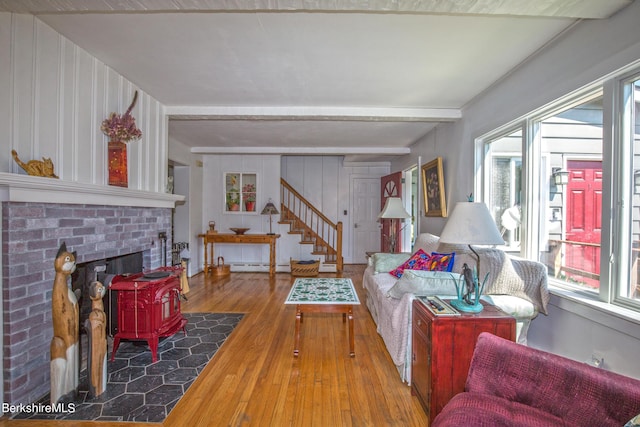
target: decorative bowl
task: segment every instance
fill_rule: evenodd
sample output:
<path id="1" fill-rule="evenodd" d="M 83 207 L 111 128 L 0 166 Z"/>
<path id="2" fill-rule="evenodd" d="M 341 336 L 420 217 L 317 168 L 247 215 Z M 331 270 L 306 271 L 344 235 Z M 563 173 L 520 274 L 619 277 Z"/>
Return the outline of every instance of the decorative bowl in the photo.
<path id="1" fill-rule="evenodd" d="M 236 234 L 241 235 L 243 234 L 251 228 L 239 228 L 233 227 L 235 228 L 230 228 L 231 232 L 232 231 Z"/>

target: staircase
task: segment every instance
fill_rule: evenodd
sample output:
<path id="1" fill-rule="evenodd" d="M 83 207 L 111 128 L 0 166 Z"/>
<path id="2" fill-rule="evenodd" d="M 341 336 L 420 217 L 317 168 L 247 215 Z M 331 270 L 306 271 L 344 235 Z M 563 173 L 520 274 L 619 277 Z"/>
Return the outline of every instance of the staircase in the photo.
<path id="1" fill-rule="evenodd" d="M 306 244 L 313 245 L 312 255 L 324 256 L 323 264 L 334 264 L 337 272 L 342 272 L 343 268 L 342 243 L 342 221 L 335 224 L 310 203 L 283 179 L 281 177 L 281 217 L 279 223 L 289 225 L 289 234 L 301 234 L 300 244 Z"/>

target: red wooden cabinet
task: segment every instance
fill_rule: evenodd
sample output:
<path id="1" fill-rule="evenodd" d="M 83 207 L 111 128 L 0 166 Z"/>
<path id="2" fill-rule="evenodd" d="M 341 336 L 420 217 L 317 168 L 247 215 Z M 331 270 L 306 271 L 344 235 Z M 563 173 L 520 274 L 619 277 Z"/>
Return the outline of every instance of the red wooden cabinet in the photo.
<path id="1" fill-rule="evenodd" d="M 514 318 L 493 305 L 485 304 L 484 310 L 477 314 L 463 314 L 459 316 L 439 316 L 431 312 L 419 299 L 413 300 L 412 331 L 412 394 L 417 396 L 431 422 L 454 395 L 463 391 L 477 338 L 481 332 L 487 332 L 514 341 L 516 331 Z"/>
<path id="2" fill-rule="evenodd" d="M 118 292 L 117 296 L 118 318 L 118 331 L 114 337 L 114 344 L 111 359 L 113 361 L 121 339 L 147 340 L 152 353 L 152 361 L 156 363 L 159 338 L 173 335 L 181 329 L 186 334 L 185 326 L 187 322 L 180 310 L 180 279 L 181 267 L 169 268 L 164 267 L 149 272 L 126 276 L 115 276 L 111 282 L 110 289 Z"/>

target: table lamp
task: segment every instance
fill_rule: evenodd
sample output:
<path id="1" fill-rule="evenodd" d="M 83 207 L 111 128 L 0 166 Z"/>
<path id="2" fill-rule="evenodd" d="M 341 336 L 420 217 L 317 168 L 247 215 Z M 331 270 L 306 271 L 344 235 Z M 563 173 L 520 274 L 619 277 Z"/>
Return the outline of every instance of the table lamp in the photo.
<path id="1" fill-rule="evenodd" d="M 263 209 L 261 213 L 263 215 L 269 215 L 270 231 L 266 234 L 271 235 L 275 235 L 272 231 L 272 215 L 277 214 L 279 214 L 279 212 L 274 204 L 270 198 L 269 200 Z"/>
<path id="2" fill-rule="evenodd" d="M 463 268 L 465 287 L 456 283 L 457 299 L 450 302 L 459 311 L 477 313 L 482 311 L 483 307 L 479 301 L 488 273 L 480 284 L 480 258 L 478 253 L 473 249 L 472 245 L 503 245 L 504 241 L 485 203 L 467 202 L 457 203 L 442 232 L 440 238 L 440 243 L 459 244 L 467 244 L 476 259 L 476 265 L 473 271 L 465 264 Z"/>
<path id="3" fill-rule="evenodd" d="M 389 241 L 389 246 L 391 254 L 395 252 L 397 240 L 397 219 L 405 219 L 411 217 L 411 216 L 405 209 L 402 202 L 402 199 L 398 197 L 390 197 L 386 199 L 385 206 L 378 216 L 379 219 L 391 219 Z"/>

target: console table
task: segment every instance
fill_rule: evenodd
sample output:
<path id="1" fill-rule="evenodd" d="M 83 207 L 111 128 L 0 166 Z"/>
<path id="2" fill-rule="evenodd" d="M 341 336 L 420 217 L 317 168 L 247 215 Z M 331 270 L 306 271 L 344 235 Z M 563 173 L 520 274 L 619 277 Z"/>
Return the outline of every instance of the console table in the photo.
<path id="1" fill-rule="evenodd" d="M 222 233 L 213 233 L 207 232 L 198 236 L 203 238 L 204 248 L 204 268 L 205 274 L 209 273 L 214 264 L 214 243 L 242 244 L 268 244 L 270 252 L 269 261 L 269 274 L 274 276 L 276 261 L 276 246 L 275 248 L 276 239 L 281 236 L 278 234 L 244 234 Z"/>

